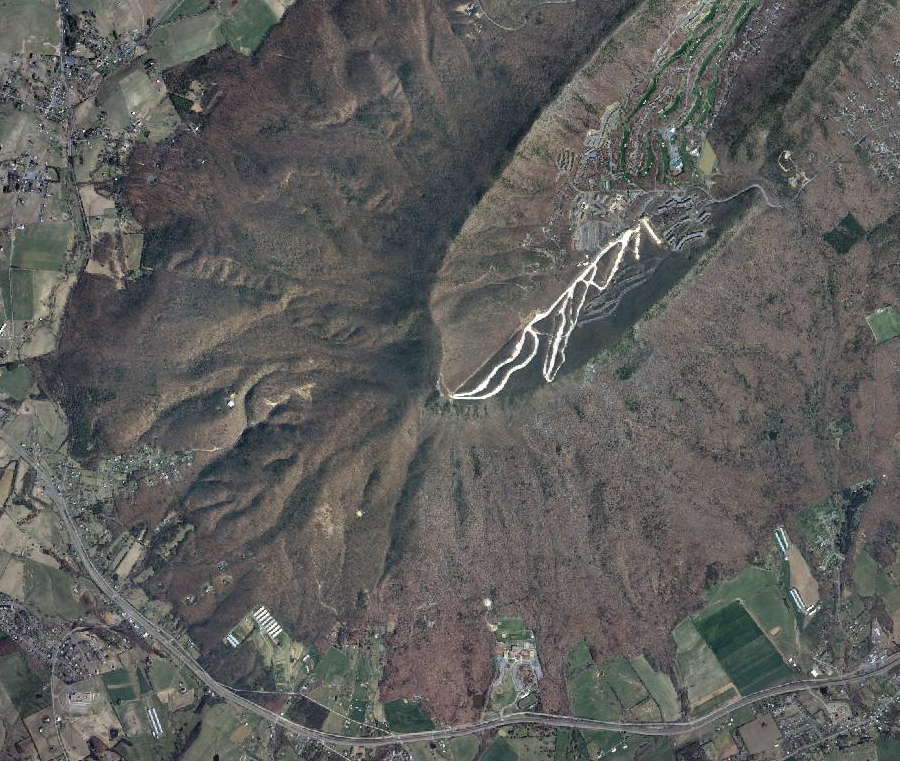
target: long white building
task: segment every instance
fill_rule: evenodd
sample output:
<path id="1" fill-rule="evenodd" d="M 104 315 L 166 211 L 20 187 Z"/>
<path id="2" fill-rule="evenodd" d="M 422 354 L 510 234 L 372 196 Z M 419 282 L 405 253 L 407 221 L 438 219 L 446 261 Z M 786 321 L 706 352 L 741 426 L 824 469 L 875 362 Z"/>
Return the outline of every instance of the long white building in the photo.
<path id="1" fill-rule="evenodd" d="M 261 630 L 267 634 L 274 643 L 283 631 L 283 629 L 271 614 L 265 606 L 261 606 L 260 608 L 253 612 L 252 616 Z"/>

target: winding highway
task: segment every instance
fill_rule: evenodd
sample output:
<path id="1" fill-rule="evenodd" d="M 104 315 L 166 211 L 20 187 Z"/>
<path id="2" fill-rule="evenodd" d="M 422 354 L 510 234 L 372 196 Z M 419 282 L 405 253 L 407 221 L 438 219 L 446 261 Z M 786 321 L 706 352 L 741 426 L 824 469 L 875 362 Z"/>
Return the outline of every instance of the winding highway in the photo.
<path id="1" fill-rule="evenodd" d="M 35 476 L 56 508 L 74 550 L 87 575 L 102 593 L 132 622 L 144 629 L 171 658 L 215 694 L 234 706 L 280 727 L 302 738 L 335 745 L 376 747 L 421 741 L 437 741 L 513 725 L 532 724 L 592 731 L 626 732 L 639 735 L 671 736 L 700 730 L 721 721 L 738 709 L 778 696 L 805 690 L 859 682 L 887 674 L 900 665 L 900 653 L 893 654 L 874 664 L 867 663 L 848 673 L 830 677 L 799 680 L 758 691 L 699 718 L 675 722 L 649 723 L 612 722 L 537 712 L 521 712 L 483 721 L 414 733 L 386 733 L 382 736 L 365 738 L 329 733 L 294 722 L 243 697 L 211 676 L 173 636 L 143 615 L 122 596 L 95 565 L 69 512 L 67 502 L 52 477 L 37 459 L 4 431 L 0 429 L 0 440 L 33 469 Z"/>

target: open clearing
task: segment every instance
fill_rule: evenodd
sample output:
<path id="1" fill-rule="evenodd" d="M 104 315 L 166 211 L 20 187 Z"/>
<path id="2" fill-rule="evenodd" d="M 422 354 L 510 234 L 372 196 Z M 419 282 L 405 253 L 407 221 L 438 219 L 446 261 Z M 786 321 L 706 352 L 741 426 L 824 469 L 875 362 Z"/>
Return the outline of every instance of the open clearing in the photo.
<path id="1" fill-rule="evenodd" d="M 4 657 L 0 661 L 0 680 L 21 716 L 28 716 L 50 704 L 49 692 L 45 694 L 45 675 L 30 669 L 22 654 L 17 652 Z"/>
<path id="2" fill-rule="evenodd" d="M 393 732 L 414 732 L 430 730 L 435 727 L 434 723 L 423 711 L 419 703 L 415 701 L 409 701 L 402 699 L 386 702 L 384 708 L 388 725 Z"/>
<path id="3" fill-rule="evenodd" d="M 74 228 L 70 222 L 48 223 L 28 225 L 24 229 L 16 233 L 12 264 L 24 269 L 60 271 L 64 269 L 67 254 L 74 240 Z"/>
<path id="4" fill-rule="evenodd" d="M 27 396 L 33 381 L 33 375 L 25 365 L 19 365 L 17 366 L 4 368 L 0 374 L 0 393 L 8 396 L 16 400 L 23 400 Z"/>
<path id="5" fill-rule="evenodd" d="M 879 309 L 875 312 L 867 317 L 868 324 L 874 335 L 877 344 L 881 344 L 900 335 L 900 315 L 896 309 L 892 306 L 886 306 Z"/>
<path id="6" fill-rule="evenodd" d="M 221 19 L 217 13 L 210 12 L 197 16 L 187 17 L 157 28 L 152 34 L 149 41 L 151 52 L 161 69 L 165 70 L 202 56 L 225 43 L 225 37 L 221 28 Z"/>
<path id="7" fill-rule="evenodd" d="M 859 595 L 867 597 L 874 595 L 876 587 L 876 580 L 879 569 L 878 564 L 873 557 L 862 548 L 855 558 L 855 563 L 853 575 L 853 584 L 856 591 Z"/>
<path id="8" fill-rule="evenodd" d="M 128 670 L 120 667 L 119 669 L 103 674 L 102 677 L 103 682 L 112 703 L 133 701 L 137 699 L 138 695 Z"/>
<path id="9" fill-rule="evenodd" d="M 244 55 L 248 55 L 256 50 L 260 46 L 269 30 L 278 22 L 279 18 L 264 0 L 240 0 L 233 14 L 224 19 L 222 28 L 228 41 L 233 47 Z"/>

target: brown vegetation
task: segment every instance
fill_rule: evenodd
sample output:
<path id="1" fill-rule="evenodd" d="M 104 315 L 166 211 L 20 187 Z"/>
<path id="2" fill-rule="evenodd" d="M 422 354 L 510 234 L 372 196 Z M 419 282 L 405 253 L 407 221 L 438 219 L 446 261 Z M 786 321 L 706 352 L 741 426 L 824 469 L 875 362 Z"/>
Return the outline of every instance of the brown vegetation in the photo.
<path id="1" fill-rule="evenodd" d="M 874 347 L 862 316 L 875 303 L 900 300 L 896 275 L 887 267 L 898 224 L 883 205 L 855 210 L 873 235 L 843 256 L 831 251 L 820 235 L 847 211 L 836 181 L 827 171 L 787 210 L 768 209 L 757 199 L 654 315 L 603 361 L 575 368 L 554 384 L 468 407 L 433 401 L 440 345 L 428 311 L 429 290 L 454 235 L 538 110 L 595 46 L 626 4 L 542 8 L 520 33 L 451 25 L 442 5 L 348 0 L 296 5 L 252 62 L 219 53 L 175 77 L 206 79 L 215 105 L 199 133 L 135 155 L 124 193 L 147 232 L 146 262 L 155 270 L 120 292 L 101 278 L 83 277 L 73 297 L 56 365 L 45 367 L 73 422 L 73 443 L 84 459 L 151 439 L 170 449 L 196 448 L 197 469 L 184 484 L 122 512 L 136 521 L 157 521 L 174 507 L 198 527 L 159 579 L 215 665 L 241 677 L 256 669 L 250 658 L 219 645 L 223 635 L 253 601 L 264 600 L 292 634 L 309 641 L 326 636 L 335 620 L 391 622 L 384 696 L 422 695 L 430 711 L 445 722 L 473 717 L 492 678 L 483 597 L 494 600 L 494 614 L 520 614 L 535 628 L 545 668 L 544 705 L 563 709 L 561 662 L 566 650 L 586 636 L 601 657 L 643 651 L 664 664 L 672 626 L 700 601 L 710 579 L 738 571 L 798 509 L 872 473 L 870 446 L 897 435 L 897 413 L 872 419 L 872 395 L 889 395 L 889 373 L 873 373 Z M 896 458 L 878 444 L 880 483 L 863 530 L 874 532 L 896 504 Z M 236 581 L 190 606 L 181 605 L 224 559 Z M 455 357 L 495 339 L 475 320 L 456 338 Z M 853 422 L 838 449 L 826 433 L 833 418 Z M 858 168 L 857 187 L 879 188 Z"/>

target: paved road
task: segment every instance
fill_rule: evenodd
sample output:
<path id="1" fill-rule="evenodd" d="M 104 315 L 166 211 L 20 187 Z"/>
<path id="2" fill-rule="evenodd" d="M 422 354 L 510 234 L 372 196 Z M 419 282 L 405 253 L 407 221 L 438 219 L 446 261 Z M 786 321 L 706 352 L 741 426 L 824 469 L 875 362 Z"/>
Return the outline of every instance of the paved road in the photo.
<path id="1" fill-rule="evenodd" d="M 891 655 L 876 665 L 865 664 L 852 672 L 840 676 L 800 680 L 758 691 L 698 719 L 665 723 L 619 723 L 535 712 L 521 712 L 490 720 L 421 732 L 388 734 L 373 738 L 361 738 L 328 733 L 296 723 L 239 695 L 213 678 L 174 637 L 141 614 L 116 590 L 95 565 L 69 512 L 66 500 L 49 474 L 30 452 L 26 451 L 4 431 L 0 431 L 0 437 L 12 451 L 31 466 L 48 497 L 52 500 L 69 535 L 71 544 L 87 574 L 102 593 L 129 618 L 146 632 L 179 664 L 214 693 L 233 705 L 301 737 L 331 744 L 374 747 L 413 742 L 441 740 L 516 724 L 536 724 L 596 731 L 626 732 L 643 735 L 668 736 L 699 730 L 723 720 L 737 709 L 774 697 L 799 691 L 863 681 L 888 673 L 900 664 L 900 653 Z"/>

